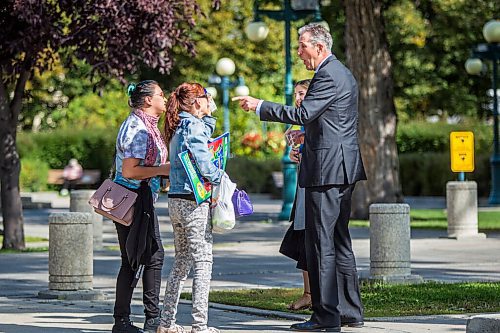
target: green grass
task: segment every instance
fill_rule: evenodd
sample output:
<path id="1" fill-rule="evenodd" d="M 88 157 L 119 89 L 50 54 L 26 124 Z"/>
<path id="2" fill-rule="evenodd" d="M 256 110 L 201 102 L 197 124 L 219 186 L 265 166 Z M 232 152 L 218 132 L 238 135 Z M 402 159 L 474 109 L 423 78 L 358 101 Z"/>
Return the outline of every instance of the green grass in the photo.
<path id="1" fill-rule="evenodd" d="M 7 253 L 14 253 L 35 252 L 47 252 L 48 250 L 48 246 L 44 246 L 40 247 L 28 247 L 23 250 L 7 249 L 0 249 L 0 254 Z M 25 242 L 27 243 L 31 243 L 44 242 L 49 240 L 47 238 L 31 236 L 25 236 Z M 3 242 L 3 237 L 4 236 L 0 235 L 0 244 L 4 243 Z"/>
<path id="2" fill-rule="evenodd" d="M 368 228 L 369 226 L 369 221 L 365 220 L 350 220 L 349 225 L 351 227 L 357 227 Z"/>
<path id="3" fill-rule="evenodd" d="M 48 241 L 48 239 L 43 237 L 29 236 L 25 236 L 25 241 L 26 243 L 41 242 Z M 3 242 L 3 237 L 4 236 L 0 235 L 0 243 Z"/>
<path id="4" fill-rule="evenodd" d="M 421 283 L 423 284 L 410 285 L 361 284 L 362 299 L 364 304 L 366 317 L 390 317 L 420 315 L 451 314 L 478 313 L 496 312 L 500 311 L 500 299 L 498 295 L 500 291 L 500 283 L 460 283 L 448 284 L 433 282 Z M 250 307 L 268 310 L 284 311 L 289 312 L 287 305 L 302 295 L 302 289 L 255 289 L 251 290 L 219 291 L 210 291 L 210 301 L 217 303 Z M 183 293 L 180 297 L 191 300 L 191 294 Z M 302 311 L 296 313 L 310 314 L 310 311 Z"/>
<path id="5" fill-rule="evenodd" d="M 484 211 L 478 213 L 478 219 L 479 229 L 482 230 L 500 230 L 500 212 L 492 211 Z"/>
<path id="6" fill-rule="evenodd" d="M 20 253 L 28 253 L 43 252 L 47 252 L 49 251 L 49 247 L 47 246 L 43 246 L 41 247 L 28 247 L 22 250 L 10 249 L 0 249 L 0 254 Z"/>
<path id="7" fill-rule="evenodd" d="M 366 317 L 426 315 L 437 314 L 452 314 L 498 312 L 500 309 L 500 300 L 497 296 L 500 291 L 500 283 L 460 283 L 448 284 L 432 282 L 416 285 L 383 285 L 379 284 L 362 286 L 362 299 L 366 308 Z"/>
<path id="8" fill-rule="evenodd" d="M 436 229 L 447 230 L 447 217 L 444 209 L 414 209 L 410 211 L 411 228 L 428 229 Z M 500 211 L 482 211 L 478 213 L 478 220 L 479 230 L 484 231 L 500 230 Z M 350 220 L 350 226 L 355 227 L 369 227 L 369 222 L 365 220 Z"/>

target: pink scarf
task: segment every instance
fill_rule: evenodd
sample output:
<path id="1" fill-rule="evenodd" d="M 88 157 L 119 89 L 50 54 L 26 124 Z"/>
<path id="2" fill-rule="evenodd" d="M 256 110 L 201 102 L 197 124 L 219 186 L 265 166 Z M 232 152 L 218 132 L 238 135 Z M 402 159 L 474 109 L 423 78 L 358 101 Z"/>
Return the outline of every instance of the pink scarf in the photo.
<path id="1" fill-rule="evenodd" d="M 137 109 L 132 112 L 142 120 L 146 127 L 148 132 L 147 149 L 146 155 L 144 163 L 145 166 L 154 166 L 156 162 L 158 153 L 160 153 L 161 159 L 161 164 L 165 164 L 167 161 L 167 148 L 162 136 L 158 128 L 159 116 L 154 116 L 150 115 L 139 109 Z"/>

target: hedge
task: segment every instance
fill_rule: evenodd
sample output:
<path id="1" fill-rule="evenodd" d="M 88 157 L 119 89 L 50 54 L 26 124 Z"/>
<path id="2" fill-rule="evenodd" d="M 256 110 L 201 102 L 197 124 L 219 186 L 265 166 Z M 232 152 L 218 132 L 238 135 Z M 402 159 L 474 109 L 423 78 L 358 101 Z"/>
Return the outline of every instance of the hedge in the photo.
<path id="1" fill-rule="evenodd" d="M 42 160 L 30 157 L 26 157 L 21 159 L 20 186 L 21 191 L 28 192 L 42 191 L 47 189 L 47 181 L 49 167 L 47 163 Z"/>
<path id="2" fill-rule="evenodd" d="M 489 157 L 491 149 L 492 135 L 491 126 L 480 124 L 461 125 L 433 124 L 418 122 L 398 125 L 397 139 L 399 154 L 401 183 L 404 194 L 413 196 L 424 195 L 445 195 L 445 183 L 457 177 L 450 171 L 449 146 L 449 132 L 459 130 L 472 130 L 475 135 L 476 171 L 466 176 L 478 182 L 478 196 L 487 196 L 489 191 L 490 173 Z M 34 180 L 47 179 L 46 168 L 63 168 L 71 158 L 77 158 L 85 169 L 100 169 L 103 178 L 107 176 L 112 160 L 116 135 L 116 131 L 82 129 L 84 130 L 62 130 L 40 133 L 18 133 L 18 150 L 25 166 L 22 166 L 21 182 L 23 189 L 40 190 L 44 188 L 43 184 L 38 184 Z M 227 172 L 239 187 L 253 193 L 277 193 L 271 176 L 271 172 L 281 170 L 281 154 L 263 159 L 239 156 L 230 159 L 227 166 Z"/>
<path id="3" fill-rule="evenodd" d="M 114 148 L 116 136 L 116 132 L 103 130 L 88 130 L 63 130 L 39 133 L 19 133 L 17 141 L 18 150 L 21 158 L 29 158 L 44 161 L 50 169 L 62 169 L 68 162 L 72 158 L 76 158 L 80 163 L 84 169 L 99 169 L 104 177 L 107 175 L 113 159 Z"/>
<path id="4" fill-rule="evenodd" d="M 35 179 L 47 180 L 47 169 L 61 169 L 67 164 L 70 158 L 77 158 L 84 169 L 100 169 L 103 179 L 108 175 L 113 156 L 116 133 L 112 131 L 94 130 L 79 130 L 75 131 L 56 131 L 41 133 L 18 133 L 18 150 L 24 165 L 21 174 L 21 181 L 24 190 L 31 190 L 35 191 L 45 189 L 46 186 L 34 185 L 30 188 L 29 184 Z M 271 176 L 271 172 L 281 170 L 280 156 L 263 159 L 257 159 L 245 157 L 235 157 L 228 160 L 227 172 L 234 181 L 238 183 L 238 187 L 252 193 L 271 192 L 276 191 Z M 37 169 L 35 163 L 43 164 L 43 168 Z"/>
<path id="5" fill-rule="evenodd" d="M 259 160 L 246 157 L 234 157 L 228 160 L 226 169 L 229 176 L 237 184 L 239 189 L 243 189 L 250 193 L 275 193 L 276 195 L 277 190 L 275 186 L 271 175 L 273 171 L 281 171 L 281 156 L 274 156 L 274 157 L 262 160 Z"/>
<path id="6" fill-rule="evenodd" d="M 483 197 L 488 196 L 490 187 L 490 167 L 489 160 L 492 149 L 493 134 L 491 126 L 483 123 L 450 124 L 417 122 L 412 122 L 405 124 L 399 124 L 396 137 L 399 155 L 400 169 L 400 178 L 404 196 L 446 196 L 446 181 L 457 180 L 457 175 L 450 170 L 449 134 L 453 131 L 472 131 L 474 135 L 475 169 L 474 173 L 466 173 L 466 180 L 475 180 L 478 185 L 478 196 Z"/>
<path id="7" fill-rule="evenodd" d="M 457 180 L 458 174 L 451 171 L 450 164 L 450 152 L 442 153 L 429 152 L 431 153 L 411 153 L 399 154 L 400 170 L 400 178 L 404 196 L 446 196 L 446 184 L 448 181 Z M 489 154 L 483 153 L 475 156 L 475 171 L 472 173 L 466 173 L 466 180 L 473 180 L 477 182 L 479 197 L 487 197 L 490 189 L 490 169 Z"/>
<path id="8" fill-rule="evenodd" d="M 492 150 L 493 132 L 491 126 L 483 123 L 457 124 L 436 123 L 416 122 L 411 122 L 398 125 L 396 139 L 399 153 L 406 153 L 445 152 L 449 152 L 449 140 L 450 132 L 455 131 L 472 131 L 474 134 L 475 154 L 488 153 Z"/>

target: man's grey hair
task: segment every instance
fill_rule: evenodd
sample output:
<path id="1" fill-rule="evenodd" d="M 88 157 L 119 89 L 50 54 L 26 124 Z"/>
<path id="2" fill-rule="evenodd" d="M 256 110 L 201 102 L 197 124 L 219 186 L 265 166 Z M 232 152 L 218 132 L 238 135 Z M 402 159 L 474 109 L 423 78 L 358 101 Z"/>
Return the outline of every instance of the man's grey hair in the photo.
<path id="1" fill-rule="evenodd" d="M 310 34 L 310 40 L 311 44 L 316 45 L 320 43 L 324 45 L 328 51 L 331 51 L 333 44 L 333 40 L 329 32 L 322 24 L 316 23 L 312 23 L 302 27 L 298 30 L 299 36 L 307 32 Z"/>

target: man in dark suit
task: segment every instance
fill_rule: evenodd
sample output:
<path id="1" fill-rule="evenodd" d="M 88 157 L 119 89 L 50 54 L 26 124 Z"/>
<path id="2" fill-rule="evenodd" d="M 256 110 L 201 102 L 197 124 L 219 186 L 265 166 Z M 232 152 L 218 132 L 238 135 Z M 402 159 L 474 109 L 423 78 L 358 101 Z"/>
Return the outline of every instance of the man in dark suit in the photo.
<path id="1" fill-rule="evenodd" d="M 328 31 L 320 24 L 310 24 L 299 29 L 299 41 L 298 54 L 308 70 L 314 70 L 315 74 L 305 97 L 300 107 L 286 106 L 261 100 L 248 96 L 233 98 L 239 101 L 242 108 L 248 111 L 256 111 L 261 120 L 303 125 L 305 130 L 304 146 L 299 175 L 299 186 L 305 188 L 306 196 L 306 246 L 307 268 L 310 278 L 313 313 L 309 321 L 292 325 L 290 329 L 300 331 L 315 331 L 340 332 L 340 325 L 356 327 L 363 327 L 363 312 L 355 261 L 348 227 L 351 205 L 351 195 L 357 181 L 366 179 L 357 139 L 358 117 L 358 90 L 356 80 L 348 69 L 331 53 L 332 39 Z"/>

